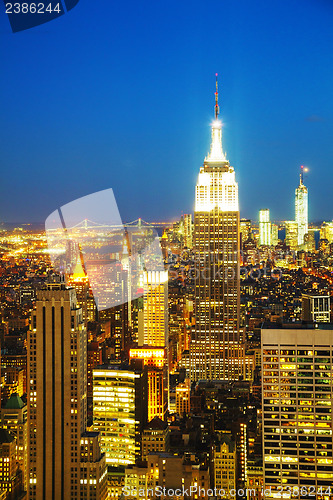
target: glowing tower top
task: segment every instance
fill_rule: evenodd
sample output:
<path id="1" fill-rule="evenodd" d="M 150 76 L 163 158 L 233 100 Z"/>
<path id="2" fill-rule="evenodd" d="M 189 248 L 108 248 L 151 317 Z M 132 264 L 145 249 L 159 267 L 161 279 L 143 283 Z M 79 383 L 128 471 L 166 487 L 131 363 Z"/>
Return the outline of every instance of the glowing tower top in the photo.
<path id="1" fill-rule="evenodd" d="M 200 169 L 196 189 L 196 194 L 195 211 L 199 212 L 202 211 L 206 212 L 218 208 L 223 211 L 238 211 L 238 186 L 235 177 L 234 167 L 230 166 L 222 147 L 222 123 L 218 118 L 219 114 L 218 93 L 218 82 L 216 73 L 216 88 L 215 95 L 214 120 L 212 124 L 211 145 L 209 154 L 205 157 L 204 164 Z"/>
<path id="2" fill-rule="evenodd" d="M 212 136 L 210 152 L 205 159 L 205 163 L 211 163 L 222 162 L 226 161 L 226 158 L 222 148 L 222 122 L 218 118 L 219 113 L 218 96 L 218 78 L 217 80 L 218 75 L 216 73 L 216 82 L 215 101 L 215 105 L 214 109 L 215 113 L 215 119 L 212 124 Z"/>
<path id="3" fill-rule="evenodd" d="M 295 189 L 295 222 L 297 223 L 298 231 L 298 246 L 304 245 L 304 238 L 308 231 L 308 191 L 306 187 L 303 182 L 303 173 L 307 171 L 302 164 L 301 169 L 300 178 L 300 182 L 299 186 Z"/>

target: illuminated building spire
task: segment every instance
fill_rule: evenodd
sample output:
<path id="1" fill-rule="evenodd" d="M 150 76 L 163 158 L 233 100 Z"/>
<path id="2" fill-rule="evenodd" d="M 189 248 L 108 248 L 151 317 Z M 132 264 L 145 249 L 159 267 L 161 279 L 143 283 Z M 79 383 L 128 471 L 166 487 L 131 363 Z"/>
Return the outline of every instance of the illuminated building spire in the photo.
<path id="1" fill-rule="evenodd" d="M 212 135 L 210 152 L 206 158 L 205 157 L 205 162 L 225 162 L 226 158 L 223 152 L 222 145 L 222 124 L 218 117 L 219 113 L 218 96 L 218 85 L 217 72 L 216 74 L 216 83 L 215 100 L 215 104 L 214 109 L 215 119 L 212 124 Z"/>
<path id="2" fill-rule="evenodd" d="M 219 113 L 218 98 L 218 75 L 216 72 L 216 84 L 215 101 L 215 120 L 219 119 L 218 118 Z"/>
<path id="3" fill-rule="evenodd" d="M 303 185 L 303 181 L 304 167 L 305 166 L 301 165 L 300 180 L 300 186 Z"/>
<path id="4" fill-rule="evenodd" d="M 295 222 L 297 223 L 298 233 L 298 247 L 302 246 L 304 243 L 304 238 L 308 231 L 308 190 L 304 184 L 303 179 L 304 173 L 309 170 L 302 165 L 300 175 L 300 182 L 299 186 L 295 189 Z"/>

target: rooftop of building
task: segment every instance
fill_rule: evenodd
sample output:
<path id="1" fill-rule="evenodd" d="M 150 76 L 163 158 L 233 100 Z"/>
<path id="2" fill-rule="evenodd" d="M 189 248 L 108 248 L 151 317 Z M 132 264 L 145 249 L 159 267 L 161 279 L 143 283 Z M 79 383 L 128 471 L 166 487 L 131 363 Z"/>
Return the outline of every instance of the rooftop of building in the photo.
<path id="1" fill-rule="evenodd" d="M 162 419 L 157 416 L 155 416 L 144 428 L 144 430 L 165 430 L 168 426 L 167 422 L 163 421 Z"/>
<path id="2" fill-rule="evenodd" d="M 87 437 L 85 438 L 93 438 L 98 436 L 99 434 L 99 432 L 93 431 L 87 431 L 83 433 L 82 433 L 81 437 L 83 438 Z"/>
<path id="3" fill-rule="evenodd" d="M 299 322 L 277 323 L 268 322 L 268 321 L 262 324 L 261 330 L 277 329 L 290 330 L 333 330 L 333 323 L 328 323 L 306 322 L 305 321 Z"/>
<path id="4" fill-rule="evenodd" d="M 15 438 L 9 433 L 6 429 L 0 428 L 0 444 L 9 443 L 13 442 Z"/>
<path id="5" fill-rule="evenodd" d="M 22 409 L 25 405 L 25 404 L 17 393 L 13 393 L 5 404 L 4 409 Z"/>

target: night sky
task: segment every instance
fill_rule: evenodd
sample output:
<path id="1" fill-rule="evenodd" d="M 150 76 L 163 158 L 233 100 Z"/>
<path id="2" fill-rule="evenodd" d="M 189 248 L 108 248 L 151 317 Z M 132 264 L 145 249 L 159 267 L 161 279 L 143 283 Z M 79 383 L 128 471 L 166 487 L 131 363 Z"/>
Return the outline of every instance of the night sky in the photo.
<path id="1" fill-rule="evenodd" d="M 0 163 L 2 172 L 0 186 L 0 222 L 41 222 L 59 206 L 98 190 L 113 188 L 123 221 L 130 221 L 140 216 L 149 221 L 174 220 L 182 214 L 193 210 L 195 181 L 210 144 L 210 125 L 214 111 L 215 72 L 219 72 L 221 117 L 223 124 L 223 147 L 231 164 L 235 167 L 239 190 L 241 216 L 257 219 L 259 208 L 270 208 L 272 220 L 294 219 L 294 191 L 297 186 L 300 164 L 310 167 L 304 183 L 309 187 L 309 219 L 313 221 L 333 219 L 333 1 L 325 0 L 211 0 L 143 1 L 81 0 L 75 8 L 60 18 L 39 27 L 13 34 L 1 3 L 0 10 Z"/>

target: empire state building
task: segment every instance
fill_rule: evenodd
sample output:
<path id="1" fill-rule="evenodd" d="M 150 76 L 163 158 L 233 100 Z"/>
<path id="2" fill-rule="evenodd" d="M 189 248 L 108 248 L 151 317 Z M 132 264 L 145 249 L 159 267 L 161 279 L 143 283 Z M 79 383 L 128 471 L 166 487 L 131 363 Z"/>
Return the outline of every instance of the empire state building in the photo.
<path id="1" fill-rule="evenodd" d="M 242 356 L 239 327 L 240 295 L 240 282 L 239 273 L 240 251 L 238 189 L 234 168 L 230 165 L 222 148 L 222 122 L 218 119 L 219 111 L 217 78 L 216 81 L 215 104 L 215 118 L 212 124 L 211 148 L 200 170 L 196 187 L 196 193 L 194 217 L 194 246 L 196 267 L 195 280 L 195 325 L 190 342 L 190 368 L 192 381 L 217 379 L 224 380 L 236 380 L 243 372 L 241 360 Z"/>

